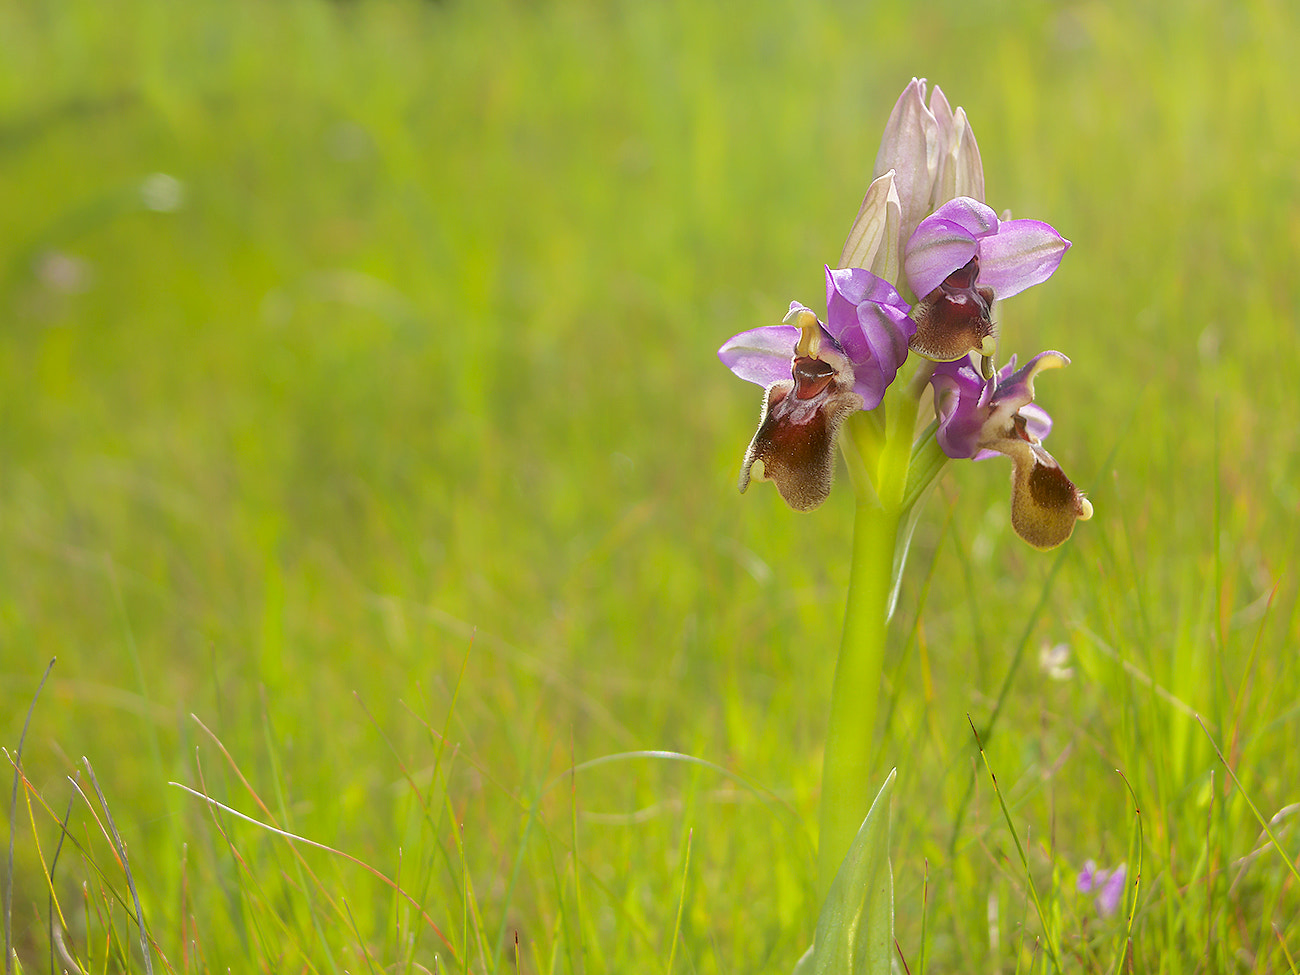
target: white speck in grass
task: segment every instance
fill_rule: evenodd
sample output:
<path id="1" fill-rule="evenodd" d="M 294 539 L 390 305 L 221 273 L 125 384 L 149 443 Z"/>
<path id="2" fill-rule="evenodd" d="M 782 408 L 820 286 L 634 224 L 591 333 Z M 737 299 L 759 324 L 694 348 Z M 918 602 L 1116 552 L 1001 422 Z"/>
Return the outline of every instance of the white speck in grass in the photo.
<path id="1" fill-rule="evenodd" d="M 1070 651 L 1068 645 L 1063 643 L 1053 645 L 1046 643 L 1039 648 L 1039 667 L 1051 679 L 1057 681 L 1069 681 L 1074 675 L 1074 668 L 1069 666 L 1070 658 Z"/>
<path id="2" fill-rule="evenodd" d="M 164 173 L 158 172 L 149 175 L 140 183 L 139 192 L 141 201 L 145 208 L 158 212 L 175 212 L 185 204 L 185 186 L 179 179 Z"/>
<path id="3" fill-rule="evenodd" d="M 353 122 L 341 122 L 334 125 L 327 134 L 327 145 L 330 155 L 336 160 L 346 162 L 357 161 L 371 154 L 373 147 L 373 141 L 365 128 Z"/>
<path id="4" fill-rule="evenodd" d="M 1216 323 L 1210 323 L 1203 329 L 1198 337 L 1197 344 L 1198 353 L 1203 363 L 1207 365 L 1212 365 L 1218 361 L 1221 344 L 1221 333 Z"/>
<path id="5" fill-rule="evenodd" d="M 75 255 L 51 249 L 40 254 L 34 262 L 35 277 L 48 290 L 64 294 L 78 294 L 87 291 L 91 287 L 92 269 L 88 261 Z"/>

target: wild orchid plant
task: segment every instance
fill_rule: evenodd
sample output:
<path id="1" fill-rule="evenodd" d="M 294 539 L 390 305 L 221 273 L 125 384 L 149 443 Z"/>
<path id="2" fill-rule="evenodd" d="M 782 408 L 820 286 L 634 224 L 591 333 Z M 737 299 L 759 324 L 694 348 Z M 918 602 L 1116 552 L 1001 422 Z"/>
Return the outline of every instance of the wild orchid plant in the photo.
<path id="1" fill-rule="evenodd" d="M 765 387 L 760 423 L 744 457 L 739 483 L 742 493 L 753 479 L 771 480 L 790 507 L 805 512 L 823 503 L 831 488 L 837 442 L 845 457 L 857 502 L 849 590 L 826 739 L 819 828 L 818 893 L 824 900 L 814 945 L 798 971 L 844 972 L 889 971 L 892 946 L 892 891 L 887 856 L 889 778 L 873 806 L 868 777 L 886 635 L 920 502 L 947 460 L 1006 455 L 1012 462 L 1011 526 L 1028 544 L 1046 551 L 1069 539 L 1076 521 L 1091 518 L 1092 507 L 1042 445 L 1052 420 L 1034 401 L 1034 379 L 1041 371 L 1069 364 L 1061 352 L 1042 351 L 1017 370 L 1015 357 L 997 369 L 996 303 L 1050 278 L 1071 243 L 1041 221 L 1001 219 L 984 201 L 984 179 L 978 147 L 963 109 L 953 110 L 937 85 L 928 99 L 925 79 L 913 79 L 897 102 L 886 125 L 870 185 L 836 267 L 826 267 L 826 318 L 793 301 L 783 323 L 744 331 L 725 342 L 718 356 L 737 376 Z M 918 433 L 918 415 L 928 387 L 934 419 Z M 917 355 L 904 374 L 909 351 Z"/>

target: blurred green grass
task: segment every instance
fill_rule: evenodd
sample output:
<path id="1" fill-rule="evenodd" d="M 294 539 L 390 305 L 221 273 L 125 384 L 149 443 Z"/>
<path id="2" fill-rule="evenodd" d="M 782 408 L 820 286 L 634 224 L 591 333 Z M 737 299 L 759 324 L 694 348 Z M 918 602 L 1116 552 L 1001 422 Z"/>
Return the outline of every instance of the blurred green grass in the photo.
<path id="1" fill-rule="evenodd" d="M 994 206 L 1049 220 L 1075 242 L 1059 274 L 1004 309 L 1003 352 L 1060 348 L 1075 364 L 1038 384 L 1057 425 L 1049 446 L 1097 504 L 1056 574 L 1006 528 L 1006 471 L 995 463 L 953 466 L 920 529 L 903 595 L 878 772 L 900 765 L 894 833 L 900 945 L 915 967 L 928 858 L 928 953 L 935 970 L 1028 964 L 1037 931 L 993 796 L 976 777 L 966 713 L 985 721 L 1027 624 L 1027 650 L 988 752 L 1052 890 L 1052 914 L 1082 971 L 1111 967 L 1124 932 L 1072 891 L 1082 861 L 1127 858 L 1133 815 L 1117 766 L 1136 787 L 1148 845 L 1133 947 L 1139 971 L 1287 970 L 1279 942 L 1299 906 L 1279 857 L 1250 860 L 1259 829 L 1196 724 L 1146 681 L 1203 714 L 1266 817 L 1295 801 L 1297 468 L 1293 267 L 1300 231 L 1294 11 L 1281 2 L 916 4 L 301 3 L 12 4 L 0 10 L 0 342 L 0 693 L 11 746 L 45 662 L 59 656 L 23 759 L 34 783 L 61 809 L 75 757 L 90 757 L 127 841 L 146 914 L 175 968 L 219 968 L 249 954 L 332 970 L 365 943 L 383 963 L 431 962 L 435 939 L 367 874 L 311 853 L 325 889 L 358 912 L 351 932 L 296 870 L 283 842 L 228 822 L 244 872 L 200 804 L 163 783 L 197 783 L 196 748 L 215 796 L 257 814 L 189 713 L 212 727 L 285 827 L 423 883 L 426 908 L 477 970 L 512 964 L 516 929 L 526 970 L 662 970 L 680 896 L 687 897 L 676 967 L 694 971 L 788 970 L 812 936 L 810 829 L 844 585 L 851 503 L 843 490 L 811 517 L 789 513 L 769 489 L 737 497 L 733 481 L 759 398 L 718 366 L 712 352 L 732 332 L 779 319 L 791 297 L 820 304 L 822 263 L 834 259 L 865 186 L 888 107 L 912 74 L 928 75 L 971 114 Z M 25 967 L 44 943 L 45 880 L 20 815 L 15 924 Z M 603 766 L 542 790 L 574 763 L 633 749 L 673 749 L 716 762 L 777 793 L 787 813 L 698 766 L 646 760 Z M 1040 644 L 1069 644 L 1075 675 L 1058 683 L 1034 666 Z M 180 181 L 179 208 L 151 210 L 141 189 L 158 172 Z M 422 810 L 378 728 L 431 797 Z M 180 965 L 188 914 L 205 954 Z"/>

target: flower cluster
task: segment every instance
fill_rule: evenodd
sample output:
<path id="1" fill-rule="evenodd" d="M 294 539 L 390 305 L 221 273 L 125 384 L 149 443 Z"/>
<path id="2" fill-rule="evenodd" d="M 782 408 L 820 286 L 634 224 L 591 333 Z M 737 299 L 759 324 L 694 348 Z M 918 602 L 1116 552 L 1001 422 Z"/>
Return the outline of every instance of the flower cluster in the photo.
<path id="1" fill-rule="evenodd" d="M 1013 461 L 1012 524 L 1024 540 L 1044 550 L 1062 544 L 1093 509 L 1041 444 L 1052 423 L 1034 400 L 1034 377 L 1043 370 L 1069 364 L 1059 352 L 1042 352 L 1016 371 L 1015 362 L 996 370 L 997 336 L 993 304 L 1050 278 L 1071 243 L 1042 221 L 1001 219 L 984 201 L 984 181 L 978 147 L 963 109 L 953 110 L 937 85 L 926 102 L 926 81 L 913 78 L 891 113 L 874 167 L 873 178 L 836 268 L 826 267 L 826 320 L 795 301 L 782 324 L 751 329 L 729 339 L 718 352 L 723 363 L 740 377 L 765 388 L 760 425 L 746 453 L 740 477 L 742 492 L 753 478 L 772 480 L 788 505 L 802 511 L 818 506 L 829 494 L 839 427 L 856 411 L 879 411 L 910 351 L 926 361 L 910 389 L 923 390 L 927 378 L 934 397 L 937 442 L 946 457 L 979 459 L 1001 453 Z"/>

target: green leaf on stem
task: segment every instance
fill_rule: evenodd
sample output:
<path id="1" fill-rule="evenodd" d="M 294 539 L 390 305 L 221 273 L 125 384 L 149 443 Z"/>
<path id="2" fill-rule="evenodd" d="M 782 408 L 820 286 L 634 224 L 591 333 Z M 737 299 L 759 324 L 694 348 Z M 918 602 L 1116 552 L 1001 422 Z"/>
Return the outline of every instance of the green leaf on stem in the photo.
<path id="1" fill-rule="evenodd" d="M 897 770 L 892 770 L 877 795 L 835 877 L 819 917 L 814 944 L 795 966 L 793 975 L 890 975 L 893 949 L 893 887 L 889 851 L 890 829 L 890 801 Z"/>

